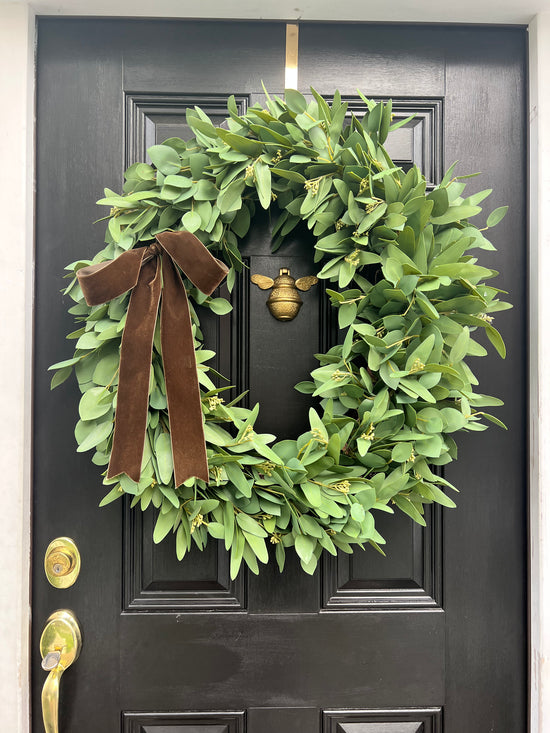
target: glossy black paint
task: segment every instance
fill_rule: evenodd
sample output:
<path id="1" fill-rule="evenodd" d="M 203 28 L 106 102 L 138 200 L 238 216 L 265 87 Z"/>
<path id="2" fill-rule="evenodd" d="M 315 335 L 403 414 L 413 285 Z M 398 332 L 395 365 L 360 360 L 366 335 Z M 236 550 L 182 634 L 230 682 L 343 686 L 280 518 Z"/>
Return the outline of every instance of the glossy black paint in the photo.
<path id="1" fill-rule="evenodd" d="M 524 29 L 320 24 L 300 25 L 300 80 L 330 97 L 337 87 L 359 111 L 358 87 L 370 96 L 395 98 L 397 116 L 417 110 L 417 118 L 390 141 L 389 150 L 404 166 L 417 161 L 435 182 L 445 166 L 460 158 L 459 174 L 483 170 L 469 190 L 493 187 L 492 206 L 511 204 L 508 218 L 493 232 L 499 253 L 482 253 L 483 264 L 496 267 L 515 307 L 497 319 L 510 349 L 506 362 L 492 355 L 477 366 L 482 389 L 505 398 L 502 416 L 510 430 L 460 436 L 460 460 L 446 475 L 461 488 L 456 511 L 433 511 L 427 532 L 420 532 L 405 519 L 388 523 L 389 553 L 385 561 L 372 553 L 329 561 L 310 579 L 292 560 L 282 577 L 270 566 L 257 578 L 244 574 L 234 583 L 229 582 L 225 555 L 214 546 L 178 565 L 169 542 L 157 547 L 151 541 L 152 516 L 131 517 L 121 504 L 97 509 L 103 490 L 97 468 L 77 452 L 73 435 L 79 392 L 72 381 L 50 394 L 48 365 L 71 354 L 64 336 L 73 329 L 67 299 L 59 296 L 64 265 L 101 248 L 103 225 L 93 225 L 103 185 L 119 188 L 123 167 L 142 156 L 146 147 L 173 134 L 186 135 L 184 107 L 199 103 L 219 121 L 226 96 L 234 92 L 242 109 L 262 98 L 260 79 L 272 93 L 283 90 L 285 24 L 43 19 L 39 21 L 38 76 L 34 489 L 33 732 L 41 731 L 38 639 L 46 617 L 56 608 L 71 607 L 81 622 L 84 638 L 82 656 L 62 680 L 62 733 L 245 733 L 447 733 L 526 732 L 526 698 L 525 262 L 526 258 L 525 37 Z M 304 295 L 304 305 L 296 321 L 284 325 L 273 320 L 265 306 L 266 295 L 243 277 L 234 297 L 235 314 L 205 325 L 206 340 L 220 351 L 217 366 L 239 388 L 250 388 L 249 403 L 263 402 L 262 426 L 282 436 L 302 432 L 308 405 L 291 392 L 291 385 L 308 374 L 314 351 L 324 350 L 335 334 L 321 286 Z M 260 216 L 243 247 L 251 271 L 272 276 L 289 263 L 297 277 L 313 272 L 309 234 L 303 233 L 274 256 L 269 255 L 269 219 Z M 60 592 L 48 586 L 41 566 L 48 541 L 61 534 L 74 537 L 82 553 L 82 574 L 74 587 Z"/>

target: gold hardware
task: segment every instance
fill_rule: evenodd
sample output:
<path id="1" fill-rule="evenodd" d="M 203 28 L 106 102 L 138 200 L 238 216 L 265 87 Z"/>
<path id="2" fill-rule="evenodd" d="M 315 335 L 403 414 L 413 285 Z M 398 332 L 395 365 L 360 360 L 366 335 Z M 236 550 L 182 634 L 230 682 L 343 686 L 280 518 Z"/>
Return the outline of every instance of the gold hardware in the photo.
<path id="1" fill-rule="evenodd" d="M 272 315 L 277 319 L 283 321 L 288 321 L 294 319 L 298 313 L 302 305 L 302 300 L 297 290 L 306 291 L 319 281 L 316 276 L 308 276 L 300 278 L 296 280 L 291 276 L 289 268 L 281 268 L 278 276 L 274 279 L 266 276 L 255 274 L 251 276 L 251 281 L 264 290 L 273 288 L 267 301 L 267 305 Z"/>
<path id="2" fill-rule="evenodd" d="M 297 89 L 298 85 L 298 48 L 299 28 L 298 24 L 289 24 L 286 24 L 286 42 L 285 65 L 285 88 Z"/>
<path id="3" fill-rule="evenodd" d="M 68 610 L 57 610 L 48 619 L 40 640 L 40 651 L 42 658 L 42 668 L 49 672 L 42 691 L 42 710 L 45 733 L 59 733 L 59 694 L 60 680 L 63 673 L 78 658 L 82 645 L 82 639 L 78 621 L 72 612 Z"/>
<path id="4" fill-rule="evenodd" d="M 44 563 L 46 576 L 50 584 L 57 588 L 67 588 L 74 584 L 79 574 L 81 566 L 81 560 L 79 551 L 75 543 L 72 539 L 65 537 L 60 537 L 51 542 L 46 551 Z"/>

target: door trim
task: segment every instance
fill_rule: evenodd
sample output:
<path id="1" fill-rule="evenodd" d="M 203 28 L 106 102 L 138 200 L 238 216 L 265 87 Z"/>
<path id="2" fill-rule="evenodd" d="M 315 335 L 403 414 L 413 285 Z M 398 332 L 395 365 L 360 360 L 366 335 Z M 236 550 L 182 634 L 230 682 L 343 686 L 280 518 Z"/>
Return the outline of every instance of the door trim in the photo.
<path id="1" fill-rule="evenodd" d="M 11 385 L 4 393 L 4 405 L 12 416 L 10 424 L 0 424 L 0 444 L 3 448 L 7 489 L 3 504 L 2 562 L 0 569 L 3 597 L 0 603 L 0 619 L 14 634 L 0 660 L 0 690 L 12 703 L 0 712 L 0 722 L 15 733 L 28 733 L 30 729 L 29 699 L 30 545 L 31 444 L 32 326 L 34 223 L 33 191 L 34 181 L 34 77 L 35 13 L 24 0 L 18 4 L 0 4 L 0 66 L 11 70 L 0 77 L 0 99 L 9 100 L 9 113 L 0 122 L 0 156 L 10 174 L 10 187 L 14 194 L 8 231 L 9 259 L 3 258 L 3 282 L 0 291 L 0 303 L 3 307 L 2 342 L 10 345 L 10 363 L 0 366 L 1 383 Z M 544 612 L 550 605 L 550 385 L 545 384 L 544 375 L 550 373 L 550 345 L 543 338 L 543 326 L 550 322 L 550 291 L 546 284 L 550 279 L 550 225 L 544 217 L 550 200 L 550 97 L 548 93 L 550 73 L 550 13 L 540 13 L 529 23 L 529 142 L 530 182 L 529 290 L 530 337 L 529 341 L 530 509 L 530 628 L 531 656 L 530 705 L 531 733 L 542 733 L 550 718 L 550 667 L 544 660 L 550 658 L 550 614 Z M 493 22 L 509 22 L 510 18 L 495 2 L 490 11 Z M 121 17 L 126 16 L 123 0 L 110 2 L 110 11 Z M 472 22 L 467 9 L 457 7 L 454 22 Z M 424 20 L 419 14 L 415 20 L 427 22 L 433 19 L 426 7 Z M 524 12 L 521 1 L 514 0 L 518 15 Z"/>

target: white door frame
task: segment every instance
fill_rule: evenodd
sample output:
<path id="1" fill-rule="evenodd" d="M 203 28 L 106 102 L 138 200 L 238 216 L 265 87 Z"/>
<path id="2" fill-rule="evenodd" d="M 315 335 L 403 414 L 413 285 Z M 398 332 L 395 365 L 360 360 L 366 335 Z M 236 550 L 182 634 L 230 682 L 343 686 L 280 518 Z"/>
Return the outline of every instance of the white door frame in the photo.
<path id="1" fill-rule="evenodd" d="M 148 1 L 134 0 L 129 13 L 126 0 L 98 0 L 90 13 L 90 0 L 18 1 L 0 4 L 0 94 L 4 113 L 0 118 L 0 185 L 7 213 L 4 217 L 4 240 L 0 252 L 0 338 L 1 349 L 0 382 L 3 386 L 4 419 L 0 423 L 0 453 L 4 467 L 0 520 L 0 620 L 4 633 L 0 664 L 0 729 L 17 733 L 29 733 L 29 673 L 31 493 L 31 413 L 34 262 L 34 127 L 35 18 L 38 14 L 148 16 Z M 390 19 L 385 8 L 369 0 L 341 0 L 338 19 L 443 22 L 529 23 L 529 152 L 530 174 L 529 314 L 530 542 L 530 704 L 531 733 L 550 731 L 550 383 L 543 378 L 550 373 L 550 344 L 544 340 L 544 325 L 550 322 L 550 224 L 544 216 L 550 209 L 550 0 L 541 0 L 530 14 L 527 0 L 468 0 L 459 8 L 439 8 L 437 17 L 431 0 L 416 0 L 412 19 L 410 0 L 393 0 Z M 202 17 L 262 18 L 280 19 L 331 20 L 331 2 L 305 3 L 309 10 L 292 9 L 296 0 L 290 0 L 287 14 L 283 2 L 242 0 L 230 7 L 218 0 L 205 0 L 200 9 Z M 157 0 L 155 11 L 161 17 L 195 17 L 191 4 L 180 0 Z"/>

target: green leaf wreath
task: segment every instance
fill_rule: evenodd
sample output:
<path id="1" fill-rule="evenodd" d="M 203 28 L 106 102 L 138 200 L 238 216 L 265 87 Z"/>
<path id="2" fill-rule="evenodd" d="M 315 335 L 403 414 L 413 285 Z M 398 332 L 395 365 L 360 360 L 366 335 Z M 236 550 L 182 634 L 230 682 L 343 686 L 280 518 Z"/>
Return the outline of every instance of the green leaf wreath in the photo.
<path id="1" fill-rule="evenodd" d="M 273 251 L 301 221 L 314 233 L 318 277 L 332 283 L 326 292 L 337 312 L 343 341 L 317 357 L 320 365 L 296 389 L 319 398 L 319 408 L 310 410 L 308 429 L 296 440 L 281 440 L 254 430 L 259 406 L 251 410 L 238 405 L 242 396 L 227 403 L 207 363 L 215 354 L 204 347 L 196 308 L 191 307 L 210 481 L 193 478 L 175 486 L 158 322 L 154 340 L 147 427 L 141 477 L 137 484 L 124 474 L 103 483 L 113 484 L 101 506 L 130 493 L 133 506 L 156 506 L 155 543 L 173 532 L 179 560 L 195 545 L 203 550 L 210 537 L 223 541 L 231 556 L 231 577 L 236 577 L 243 560 L 254 573 L 269 560 L 271 545 L 281 571 L 287 549 L 294 548 L 306 573 L 313 573 L 323 549 L 332 554 L 369 543 L 379 550 L 384 541 L 375 528 L 375 512 L 400 510 L 423 526 L 424 504 L 455 505 L 448 495 L 451 484 L 433 470 L 458 457 L 452 434 L 460 430 L 485 430 L 484 419 L 503 425 L 482 409 L 502 404 L 500 400 L 474 392 L 478 381 L 464 359 L 488 353 L 474 336 L 483 331 L 502 358 L 506 350 L 490 314 L 511 306 L 497 299 L 501 291 L 484 283 L 498 273 L 477 264 L 471 249 L 495 249 L 479 228 L 467 220 L 481 212 L 480 202 L 492 192 L 488 190 L 463 198 L 464 183 L 449 170 L 439 185 L 427 193 L 425 179 L 416 166 L 405 172 L 393 163 L 383 146 L 389 133 L 409 120 L 392 123 L 392 105 L 363 98 L 366 112 L 361 119 L 350 113 L 337 91 L 331 105 L 313 89 L 310 102 L 299 91 L 287 90 L 284 98 L 266 96 L 266 109 L 257 104 L 240 116 L 233 96 L 228 101 L 227 127 L 216 127 L 201 109 L 187 110 L 187 122 L 196 137 L 187 143 L 176 137 L 148 149 L 152 165 L 141 162 L 127 168 L 122 196 L 108 189 L 98 204 L 109 207 L 106 247 L 93 258 L 68 265 L 71 282 L 65 292 L 77 303 L 70 310 L 80 325 L 68 338 L 76 340 L 75 357 L 55 364 L 52 388 L 62 383 L 74 369 L 82 394 L 75 433 L 79 452 L 95 450 L 92 461 L 102 467 L 110 461 L 121 340 L 129 299 L 127 293 L 102 306 L 87 307 L 75 275 L 81 266 L 108 261 L 167 230 L 189 230 L 229 266 L 228 285 L 231 291 L 243 266 L 238 243 L 248 232 L 258 204 L 277 216 L 273 231 Z M 206 296 L 186 282 L 189 298 L 219 315 L 232 309 L 226 299 Z M 486 227 L 497 225 L 507 211 L 505 206 L 490 213 Z"/>

